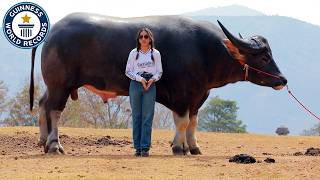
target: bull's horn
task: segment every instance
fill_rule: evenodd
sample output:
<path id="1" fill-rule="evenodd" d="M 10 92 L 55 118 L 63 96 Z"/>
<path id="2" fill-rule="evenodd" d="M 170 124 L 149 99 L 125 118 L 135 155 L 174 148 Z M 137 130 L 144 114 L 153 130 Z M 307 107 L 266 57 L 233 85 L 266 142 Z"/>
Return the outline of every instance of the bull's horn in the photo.
<path id="1" fill-rule="evenodd" d="M 240 39 L 236 37 L 232 34 L 223 26 L 219 20 L 217 20 L 217 21 L 219 25 L 223 31 L 224 33 L 227 37 L 236 47 L 245 52 L 254 53 L 258 53 L 265 49 L 262 47 L 258 47 L 251 42 L 247 40 L 243 39 Z"/>
<path id="2" fill-rule="evenodd" d="M 243 39 L 242 35 L 240 34 L 242 33 L 239 33 L 239 37 L 242 39 Z"/>

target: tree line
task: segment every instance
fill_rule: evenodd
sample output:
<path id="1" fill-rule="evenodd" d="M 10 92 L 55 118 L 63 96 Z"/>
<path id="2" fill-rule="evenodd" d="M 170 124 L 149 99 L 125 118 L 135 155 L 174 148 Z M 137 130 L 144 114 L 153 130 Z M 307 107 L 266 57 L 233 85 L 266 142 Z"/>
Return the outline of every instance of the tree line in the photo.
<path id="1" fill-rule="evenodd" d="M 109 99 L 107 103 L 103 103 L 100 97 L 99 97 L 85 88 L 78 88 L 79 99 L 75 102 L 69 98 L 66 105 L 59 122 L 59 126 L 78 127 L 107 128 L 131 128 L 131 110 L 128 96 L 117 96 L 119 97 Z M 32 113 L 29 109 L 29 82 L 25 81 L 22 88 L 11 98 L 8 97 L 8 90 L 3 81 L 0 81 L 0 126 L 38 126 L 39 110 L 38 102 L 45 91 L 45 87 L 39 76 L 35 81 L 34 94 L 35 104 Z M 161 104 L 156 104 L 153 124 L 153 128 L 172 129 L 174 128 L 171 112 Z"/>
<path id="2" fill-rule="evenodd" d="M 83 87 L 78 89 L 79 98 L 76 102 L 69 98 L 60 120 L 59 126 L 78 127 L 107 128 L 128 128 L 132 127 L 131 112 L 129 97 L 125 96 L 117 96 L 119 97 L 109 99 L 108 102 L 104 103 L 101 98 Z M 35 99 L 35 104 L 32 112 L 29 111 L 29 82 L 25 81 L 22 88 L 11 98 L 7 97 L 8 90 L 2 80 L 0 83 L 0 120 L 1 126 L 38 126 L 39 110 L 38 102 L 45 91 L 45 87 L 40 77 L 36 78 L 34 95 Z M 224 132 L 231 132 L 242 133 L 246 132 L 246 125 L 244 125 L 242 121 L 237 119 L 237 112 L 239 108 L 235 101 L 222 99 L 217 96 L 208 100 L 199 111 L 198 117 L 199 121 L 198 129 L 201 131 Z M 174 129 L 173 119 L 171 111 L 159 103 L 156 103 L 153 125 L 153 128 L 168 129 Z"/>

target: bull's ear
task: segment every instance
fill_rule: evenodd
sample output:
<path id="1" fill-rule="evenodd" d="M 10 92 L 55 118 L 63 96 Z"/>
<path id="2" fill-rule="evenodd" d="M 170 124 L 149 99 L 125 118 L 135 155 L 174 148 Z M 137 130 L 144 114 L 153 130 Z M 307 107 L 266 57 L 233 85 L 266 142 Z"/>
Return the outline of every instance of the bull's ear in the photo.
<path id="1" fill-rule="evenodd" d="M 239 52 L 239 49 L 234 45 L 232 43 L 229 39 L 223 39 L 224 44 L 226 47 L 230 55 L 235 59 L 241 62 L 241 63 L 245 63 L 246 61 L 245 55 Z"/>

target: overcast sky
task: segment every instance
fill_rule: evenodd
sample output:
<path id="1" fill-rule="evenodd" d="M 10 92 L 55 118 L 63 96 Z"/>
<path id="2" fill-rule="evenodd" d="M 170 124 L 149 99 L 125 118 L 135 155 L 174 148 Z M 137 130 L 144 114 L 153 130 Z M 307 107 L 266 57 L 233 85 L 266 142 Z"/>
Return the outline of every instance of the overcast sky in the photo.
<path id="1" fill-rule="evenodd" d="M 56 0 L 30 0 L 30 1 L 38 4 L 43 7 L 48 14 L 52 24 L 71 12 L 90 12 L 114 16 L 125 17 L 153 15 L 178 14 L 210 7 L 216 7 L 236 4 L 245 6 L 259 11 L 268 15 L 275 15 L 288 16 L 315 24 L 320 26 L 320 3 L 316 0 L 305 0 L 301 1 L 289 0 L 94 0 L 82 1 L 80 0 L 76 1 L 66 0 L 62 1 Z M 0 14 L 2 19 L 7 10 L 14 4 L 22 1 L 14 0 L 0 0 Z"/>

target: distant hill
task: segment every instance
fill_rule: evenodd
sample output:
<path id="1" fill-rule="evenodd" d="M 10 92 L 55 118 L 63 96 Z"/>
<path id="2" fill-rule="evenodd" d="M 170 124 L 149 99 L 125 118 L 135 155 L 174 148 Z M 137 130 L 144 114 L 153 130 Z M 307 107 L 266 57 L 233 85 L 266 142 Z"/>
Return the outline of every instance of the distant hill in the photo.
<path id="1" fill-rule="evenodd" d="M 320 87 L 319 83 L 320 75 L 320 48 L 318 41 L 320 38 L 320 27 L 296 19 L 279 16 L 265 16 L 260 13 L 256 16 L 219 16 L 208 16 L 198 12 L 196 16 L 190 15 L 192 18 L 209 21 L 215 24 L 218 19 L 232 32 L 236 35 L 239 31 L 246 37 L 256 34 L 262 35 L 267 38 L 272 49 L 274 58 L 282 72 L 287 78 L 290 86 L 295 94 L 300 98 L 313 110 L 320 114 L 319 97 Z M 236 100 L 240 108 L 239 113 L 239 119 L 243 120 L 248 127 L 249 132 L 274 134 L 276 128 L 282 125 L 287 126 L 292 134 L 296 134 L 301 133 L 303 129 L 310 127 L 318 122 L 307 114 L 288 96 L 286 90 L 276 91 L 270 88 L 257 86 L 250 83 L 244 82 L 230 85 L 217 89 L 211 90 L 210 96 L 218 95 L 222 98 Z M 4 80 L 9 87 L 11 96 L 21 87 L 24 80 L 29 80 L 31 50 L 22 50 L 12 46 L 4 37 L 0 32 L 0 80 Z M 40 55 L 41 49 L 37 49 L 36 73 L 40 74 Z M 211 10 L 216 14 L 223 9 L 216 8 L 220 11 Z M 227 7 L 224 11 L 229 11 Z M 244 11 L 249 8 L 243 8 Z M 251 12 L 250 9 L 247 13 Z"/>
<path id="2" fill-rule="evenodd" d="M 260 12 L 253 9 L 248 8 L 243 6 L 237 5 L 229 5 L 231 6 L 217 7 L 212 7 L 199 10 L 191 12 L 184 13 L 181 15 L 194 16 L 263 16 L 264 14 Z"/>

